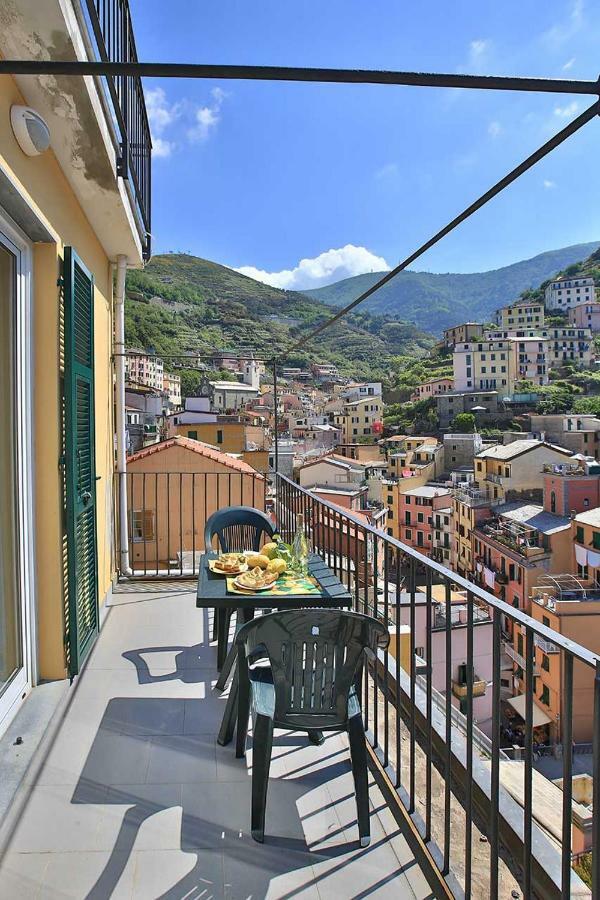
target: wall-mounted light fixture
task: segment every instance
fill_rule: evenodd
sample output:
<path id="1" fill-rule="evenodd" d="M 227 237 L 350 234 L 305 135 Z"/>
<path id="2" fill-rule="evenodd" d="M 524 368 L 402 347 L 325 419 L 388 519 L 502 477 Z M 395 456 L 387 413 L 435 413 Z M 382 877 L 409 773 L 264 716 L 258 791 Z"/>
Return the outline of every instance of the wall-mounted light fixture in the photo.
<path id="1" fill-rule="evenodd" d="M 33 109 L 25 106 L 13 105 L 10 110 L 11 126 L 16 139 L 22 151 L 29 156 L 39 155 L 48 149 L 50 142 L 50 131 L 44 119 Z"/>

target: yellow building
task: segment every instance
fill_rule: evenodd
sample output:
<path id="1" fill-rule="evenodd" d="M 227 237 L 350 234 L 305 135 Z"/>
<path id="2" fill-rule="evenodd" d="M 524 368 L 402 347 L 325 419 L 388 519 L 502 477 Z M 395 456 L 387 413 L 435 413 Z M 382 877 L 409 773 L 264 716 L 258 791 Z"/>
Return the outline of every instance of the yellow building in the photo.
<path id="1" fill-rule="evenodd" d="M 383 412 L 383 404 L 381 397 L 374 396 L 344 404 L 342 408 L 333 413 L 333 424 L 341 430 L 343 443 L 355 443 L 357 438 L 372 437 L 377 434 L 377 429 L 372 426 L 381 421 Z"/>
<path id="2" fill-rule="evenodd" d="M 260 426 L 249 425 L 240 421 L 220 421 L 214 422 L 201 422 L 187 423 L 169 426 L 169 437 L 180 436 L 212 445 L 224 453 L 234 454 L 258 471 L 265 473 L 269 471 L 269 448 L 264 427 Z"/>
<path id="3" fill-rule="evenodd" d="M 490 516 L 491 506 L 488 490 L 480 490 L 473 486 L 453 490 L 452 505 L 452 516 L 451 520 L 452 534 L 450 560 L 450 568 L 465 577 L 474 572 L 473 530 L 481 520 Z"/>
<path id="4" fill-rule="evenodd" d="M 114 495 L 113 331 L 120 335 L 114 292 L 122 291 L 126 266 L 140 266 L 148 247 L 151 144 L 141 85 L 133 78 L 129 123 L 136 119 L 137 148 L 127 151 L 127 132 L 118 99 L 92 78 L 5 76 L 0 78 L 0 367 L 0 417 L 3 423 L 0 450 L 0 732 L 34 684 L 43 679 L 61 679 L 78 671 L 98 632 L 101 606 L 110 592 L 116 570 L 113 535 Z M 11 59 L 87 59 L 95 39 L 87 25 L 83 2 L 13 0 L 3 7 L 0 35 L 0 57 Z M 113 287 L 117 262 L 120 276 Z"/>
<path id="5" fill-rule="evenodd" d="M 506 329 L 529 328 L 542 328 L 545 322 L 544 305 L 542 301 L 530 301 L 523 299 L 511 304 L 503 307 L 497 310 L 495 318 L 497 325 L 501 328 Z"/>
<path id="6" fill-rule="evenodd" d="M 480 452 L 475 458 L 475 477 L 479 490 L 488 489 L 493 500 L 507 501 L 520 496 L 541 497 L 542 489 L 542 474 L 544 465 L 565 463 L 572 456 L 571 452 L 543 441 L 531 440 L 518 440 L 508 444 L 499 444 Z"/>

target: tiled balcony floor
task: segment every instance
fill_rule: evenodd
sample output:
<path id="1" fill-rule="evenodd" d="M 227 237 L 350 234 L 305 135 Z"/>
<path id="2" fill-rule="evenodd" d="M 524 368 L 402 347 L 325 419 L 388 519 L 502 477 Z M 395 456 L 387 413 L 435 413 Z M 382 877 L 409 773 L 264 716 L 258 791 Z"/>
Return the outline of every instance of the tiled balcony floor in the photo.
<path id="1" fill-rule="evenodd" d="M 63 722 L 31 791 L 0 868 L 0 900 L 39 898 L 91 898 L 165 898 L 187 900 L 285 898 L 421 898 L 431 896 L 430 888 L 373 783 L 372 788 L 372 845 L 366 849 L 358 848 L 353 787 L 345 738 L 331 735 L 320 748 L 308 744 L 303 734 L 276 732 L 268 800 L 265 845 L 258 845 L 249 837 L 251 749 L 246 760 L 236 760 L 233 744 L 223 749 L 215 743 L 225 700 L 215 689 L 215 648 L 208 643 L 208 613 L 196 610 L 191 585 L 170 585 L 159 593 L 154 586 L 120 588 L 112 600 L 110 613 L 88 666 L 76 685 Z"/>

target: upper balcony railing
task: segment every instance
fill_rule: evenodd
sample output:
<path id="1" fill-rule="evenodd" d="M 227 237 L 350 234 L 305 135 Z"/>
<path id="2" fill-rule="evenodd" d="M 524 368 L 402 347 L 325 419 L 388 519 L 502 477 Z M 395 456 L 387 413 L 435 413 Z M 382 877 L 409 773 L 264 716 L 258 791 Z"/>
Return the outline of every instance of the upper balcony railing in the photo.
<path id="1" fill-rule="evenodd" d="M 148 117 L 141 79 L 137 76 L 107 76 L 106 81 L 119 134 L 120 150 L 117 162 L 117 174 L 131 183 L 137 211 L 146 233 L 144 251 L 144 258 L 150 258 L 151 212 L 151 156 L 152 144 Z M 128 0 L 80 0 L 87 11 L 95 40 L 97 53 L 101 61 L 122 63 L 137 62 L 137 52 Z"/>
<path id="2" fill-rule="evenodd" d="M 428 847 L 439 871 L 453 885 L 452 892 L 468 896 L 508 896 L 520 886 L 523 896 L 570 897 L 572 892 L 585 896 L 586 889 L 570 866 L 575 830 L 572 801 L 574 706 L 579 718 L 582 702 L 590 704 L 587 713 L 593 728 L 594 806 L 600 805 L 600 658 L 531 617 L 347 511 L 321 499 L 282 475 L 277 475 L 275 512 L 279 529 L 287 539 L 294 534 L 298 513 L 302 512 L 312 545 L 350 590 L 355 610 L 383 619 L 391 633 L 390 646 L 363 675 L 361 700 L 365 726 L 373 757 L 391 782 L 390 802 L 402 804 Z M 533 772 L 540 732 L 534 729 L 536 685 L 536 640 L 552 643 L 562 655 L 564 679 L 559 736 L 548 732 L 544 741 L 562 745 L 562 811 L 553 824 L 560 840 L 548 840 L 546 825 L 534 803 Z M 501 689 L 503 633 L 507 622 L 523 630 L 523 791 L 519 802 L 503 787 L 501 762 L 514 741 L 506 735 Z M 573 673 L 575 661 L 596 695 L 593 704 L 575 687 Z M 453 607 L 458 592 L 465 627 L 456 629 Z M 464 691 L 456 698 L 456 668 L 464 663 Z M 475 667 L 480 674 L 486 657 L 490 665 L 479 691 Z M 483 724 L 481 703 L 489 703 L 492 715 Z M 600 870 L 595 869 L 595 895 L 600 896 Z M 444 613 L 434 623 L 435 597 Z M 477 627 L 488 621 L 492 627 Z"/>

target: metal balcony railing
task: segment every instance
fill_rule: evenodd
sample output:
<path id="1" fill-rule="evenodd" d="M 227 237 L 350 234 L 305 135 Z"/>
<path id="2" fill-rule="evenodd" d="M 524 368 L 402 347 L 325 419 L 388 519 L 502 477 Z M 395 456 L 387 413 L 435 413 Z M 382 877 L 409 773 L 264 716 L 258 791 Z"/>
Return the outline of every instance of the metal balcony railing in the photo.
<path id="1" fill-rule="evenodd" d="M 151 249 L 151 158 L 152 142 L 142 83 L 139 76 L 107 76 L 106 81 L 120 138 L 120 151 L 117 161 L 117 172 L 121 177 L 130 181 L 139 215 L 146 233 L 144 258 L 149 260 Z M 138 61 L 134 34 L 128 0 L 80 0 L 88 14 L 99 59 L 104 62 L 128 63 Z"/>
<path id="2" fill-rule="evenodd" d="M 129 472 L 124 475 L 116 475 L 118 490 L 120 477 L 127 491 L 127 522 L 125 526 L 128 537 L 129 571 L 120 573 L 129 578 L 142 578 L 189 577 L 197 574 L 201 555 L 204 550 L 204 531 L 207 520 L 218 509 L 235 505 L 244 505 L 265 510 L 267 481 L 261 473 L 234 472 Z M 121 528 L 120 523 L 116 533 L 117 547 L 121 547 Z"/>
<path id="3" fill-rule="evenodd" d="M 523 896 L 564 897 L 586 889 L 571 867 L 574 677 L 574 664 L 587 673 L 594 704 L 577 692 L 578 718 L 582 702 L 591 704 L 587 712 L 593 724 L 594 807 L 600 809 L 600 658 L 464 578 L 368 524 L 361 517 L 316 497 L 282 475 L 275 475 L 275 510 L 280 531 L 288 538 L 295 532 L 297 514 L 302 511 L 313 547 L 351 591 L 354 608 L 384 620 L 392 635 L 388 650 L 380 652 L 377 663 L 363 673 L 361 704 L 373 762 L 388 780 L 390 809 L 404 809 L 427 845 L 439 872 L 452 884 L 454 892 L 472 896 L 477 878 L 477 895 L 507 896 L 519 885 Z M 535 638 L 555 643 L 562 655 L 564 672 L 561 721 L 563 791 L 560 841 L 550 841 L 533 803 L 535 656 Z M 523 630 L 524 728 L 523 771 L 524 794 L 520 804 L 501 786 L 504 705 L 501 700 L 502 630 L 508 623 Z M 457 651 L 453 643 L 452 604 L 457 589 L 466 608 L 466 630 L 457 629 L 465 638 L 458 663 L 465 664 L 466 697 L 452 700 Z M 485 697 L 475 697 L 475 658 L 480 673 L 484 655 L 492 659 Z M 491 695 L 491 714 L 486 726 L 486 739 L 478 741 L 477 707 Z M 433 587 L 445 611 L 442 633 L 433 628 Z M 476 626 L 479 608 L 487 609 L 492 627 L 484 630 Z M 463 728 L 457 728 L 457 703 L 462 702 Z M 426 663 L 417 665 L 416 647 Z M 486 634 L 490 645 L 482 646 L 480 636 Z M 600 840 L 596 819 L 594 843 Z M 597 870 L 595 892 L 600 891 Z M 480 749 L 489 741 L 489 752 Z"/>

